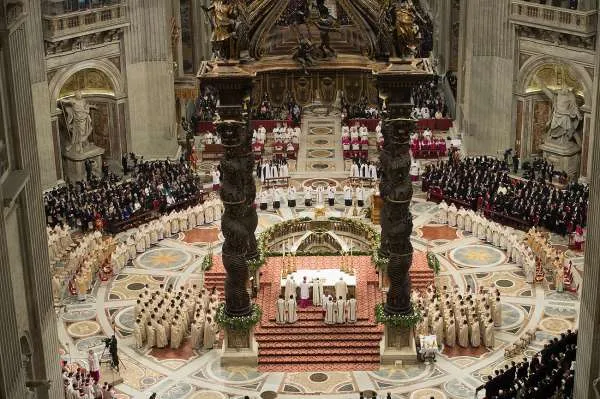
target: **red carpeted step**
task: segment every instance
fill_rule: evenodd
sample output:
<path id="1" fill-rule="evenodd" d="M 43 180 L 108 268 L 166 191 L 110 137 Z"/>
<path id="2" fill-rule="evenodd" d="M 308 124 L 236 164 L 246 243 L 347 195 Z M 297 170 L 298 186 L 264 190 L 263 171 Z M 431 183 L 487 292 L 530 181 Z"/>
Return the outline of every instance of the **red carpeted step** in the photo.
<path id="1" fill-rule="evenodd" d="M 340 333 L 335 335 L 325 334 L 317 336 L 318 335 L 298 334 L 282 333 L 257 331 L 255 334 L 260 347 L 260 343 L 269 341 L 273 342 L 300 341 L 358 341 L 356 340 L 365 341 L 374 341 L 379 342 L 382 337 L 381 332 L 369 332 L 367 333 L 358 331 L 353 333 Z"/>
<path id="2" fill-rule="evenodd" d="M 380 369 L 379 362 L 365 362 L 363 363 L 357 362 L 351 363 L 322 363 L 282 364 L 259 364 L 257 369 L 261 372 L 285 372 L 304 371 L 308 370 L 313 371 L 376 371 Z"/>
<path id="3" fill-rule="evenodd" d="M 325 333 L 330 334 L 359 334 L 372 327 L 374 327 L 373 325 L 363 326 L 359 328 L 355 325 L 350 324 L 338 325 L 332 325 L 320 324 L 322 325 L 311 326 L 293 325 L 293 327 L 282 325 L 273 325 L 261 326 L 262 333 L 267 332 L 271 334 L 287 334 L 291 336 L 293 335 L 310 334 L 318 334 L 320 335 Z M 315 339 L 320 339 L 319 335 L 312 338 Z"/>
<path id="4" fill-rule="evenodd" d="M 276 356 L 284 359 L 291 354 L 295 356 L 318 357 L 319 359 L 324 358 L 336 358 L 343 356 L 355 355 L 360 357 L 362 359 L 363 356 L 373 356 L 378 358 L 380 349 L 371 347 L 362 347 L 358 346 L 356 347 L 351 347 L 339 348 L 341 347 L 327 348 L 323 347 L 317 348 L 295 348 L 292 350 L 285 348 L 259 348 L 259 356 Z"/>
<path id="5" fill-rule="evenodd" d="M 379 352 L 378 354 L 364 355 L 340 355 L 336 354 L 312 355 L 308 356 L 304 355 L 292 355 L 284 356 L 280 355 L 272 356 L 259 356 L 259 364 L 292 364 L 313 363 L 317 360 L 323 363 L 337 363 L 354 362 L 369 363 L 371 362 L 379 364 L 380 360 Z"/>
<path id="6" fill-rule="evenodd" d="M 379 341 L 371 340 L 355 340 L 333 341 L 303 341 L 289 340 L 284 342 L 276 341 L 266 341 L 261 344 L 260 349 L 271 349 L 275 348 L 282 349 L 289 349 L 300 348 L 304 349 L 309 348 L 317 348 L 350 347 L 377 348 L 379 351 Z"/>

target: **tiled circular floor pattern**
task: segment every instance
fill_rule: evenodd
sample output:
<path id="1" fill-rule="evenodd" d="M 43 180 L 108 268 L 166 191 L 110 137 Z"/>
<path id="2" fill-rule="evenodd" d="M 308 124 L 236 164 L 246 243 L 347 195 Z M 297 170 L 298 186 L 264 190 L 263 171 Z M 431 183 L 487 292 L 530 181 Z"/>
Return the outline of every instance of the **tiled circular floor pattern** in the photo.
<path id="1" fill-rule="evenodd" d="M 472 398 L 482 378 L 506 360 L 499 361 L 506 346 L 515 341 L 531 326 L 537 326 L 536 338 L 524 353 L 528 355 L 536 352 L 546 341 L 568 328 L 575 328 L 578 321 L 578 300 L 576 294 L 551 292 L 546 285 L 531 286 L 524 281 L 523 272 L 519 266 L 508 263 L 504 252 L 461 232 L 452 237 L 446 226 L 435 225 L 435 205 L 420 199 L 412 205 L 415 212 L 414 229 L 418 231 L 426 226 L 428 240 L 418 234 L 412 236 L 414 249 L 423 252 L 445 246 L 437 252 L 442 265 L 441 284 L 455 284 L 464 289 L 468 283 L 475 291 L 481 286 L 493 285 L 502 291 L 503 321 L 495 350 L 471 355 L 467 353 L 457 356 L 440 355 L 438 363 L 380 367 L 377 371 L 357 372 L 334 372 L 324 371 L 271 373 L 244 366 L 220 367 L 219 349 L 208 352 L 195 353 L 188 348 L 180 352 L 168 350 L 140 351 L 134 348 L 131 332 L 136 291 L 146 282 L 157 285 L 160 281 L 176 284 L 190 280 L 200 281 L 199 266 L 208 246 L 198 242 L 206 235 L 197 234 L 185 241 L 185 234 L 172 237 L 138 256 L 134 264 L 124 268 L 119 277 L 99 286 L 81 302 L 70 298 L 65 301 L 67 307 L 59 318 L 59 332 L 65 359 L 85 359 L 88 348 L 102 354 L 104 347 L 103 339 L 113 333 L 112 326 L 116 326 L 121 358 L 127 367 L 120 370 L 125 383 L 118 386 L 119 399 L 146 398 L 156 391 L 160 399 L 235 398 L 247 395 L 252 398 L 267 397 L 290 399 L 306 394 L 326 399 L 357 397 L 359 391 L 372 391 L 384 396 L 388 391 L 395 399 Z M 283 209 L 279 211 L 260 212 L 257 233 L 283 220 L 314 214 L 314 210 L 300 205 L 296 210 Z M 303 180 L 301 184 L 315 188 L 333 183 L 340 188 L 337 181 L 325 177 Z M 219 233 L 214 247 L 220 247 L 223 237 Z M 574 254 L 574 263 L 583 264 L 583 259 Z M 316 130 L 321 134 L 329 134 L 325 131 Z M 496 266 L 502 270 L 493 271 Z"/>

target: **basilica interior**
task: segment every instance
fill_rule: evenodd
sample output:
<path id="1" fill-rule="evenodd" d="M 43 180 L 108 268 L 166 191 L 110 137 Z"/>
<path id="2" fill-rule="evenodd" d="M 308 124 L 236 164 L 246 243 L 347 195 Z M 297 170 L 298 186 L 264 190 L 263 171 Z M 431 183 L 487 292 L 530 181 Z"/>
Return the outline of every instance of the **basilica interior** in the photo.
<path id="1" fill-rule="evenodd" d="M 600 68 L 598 2 L 587 0 L 0 0 L 0 320 L 0 399 L 155 399 L 304 398 L 343 399 L 600 398 L 600 271 L 591 265 L 600 253 L 600 194 L 600 133 Z"/>

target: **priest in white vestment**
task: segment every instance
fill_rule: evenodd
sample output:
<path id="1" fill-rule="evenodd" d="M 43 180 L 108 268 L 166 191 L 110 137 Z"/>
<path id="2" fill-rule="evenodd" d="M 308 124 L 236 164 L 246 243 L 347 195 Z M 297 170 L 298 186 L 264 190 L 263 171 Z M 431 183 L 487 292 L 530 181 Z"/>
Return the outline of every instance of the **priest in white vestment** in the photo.
<path id="1" fill-rule="evenodd" d="M 312 302 L 313 306 L 321 306 L 322 304 L 323 290 L 323 282 L 318 278 L 320 277 L 317 277 L 313 279 L 312 284 Z"/>
<path id="2" fill-rule="evenodd" d="M 357 320 L 357 305 L 356 300 L 354 297 L 350 297 L 350 299 L 348 300 L 346 305 L 347 309 L 347 321 L 350 323 L 355 323 Z"/>
<path id="3" fill-rule="evenodd" d="M 276 302 L 276 323 L 279 324 L 285 324 L 286 322 L 286 302 L 283 295 L 280 295 L 277 301 Z"/>
<path id="4" fill-rule="evenodd" d="M 287 323 L 295 323 L 297 320 L 297 307 L 296 300 L 294 295 L 290 295 L 288 300 L 287 301 L 286 305 L 287 315 Z"/>
<path id="5" fill-rule="evenodd" d="M 335 304 L 336 306 L 336 323 L 339 324 L 344 324 L 346 321 L 346 301 L 340 296 Z"/>
<path id="6" fill-rule="evenodd" d="M 346 283 L 343 279 L 343 277 L 339 277 L 341 278 L 335 283 L 335 295 L 336 299 L 341 297 L 345 302 L 348 292 L 348 288 Z"/>
<path id="7" fill-rule="evenodd" d="M 297 286 L 296 282 L 294 280 L 293 276 L 288 276 L 287 280 L 286 281 L 284 294 L 286 299 L 291 297 L 292 295 L 295 301 L 296 296 L 296 292 Z"/>
<path id="8" fill-rule="evenodd" d="M 325 318 L 324 322 L 327 324 L 335 324 L 336 322 L 336 305 L 333 301 L 333 298 L 329 297 L 328 300 L 324 306 L 325 306 Z"/>

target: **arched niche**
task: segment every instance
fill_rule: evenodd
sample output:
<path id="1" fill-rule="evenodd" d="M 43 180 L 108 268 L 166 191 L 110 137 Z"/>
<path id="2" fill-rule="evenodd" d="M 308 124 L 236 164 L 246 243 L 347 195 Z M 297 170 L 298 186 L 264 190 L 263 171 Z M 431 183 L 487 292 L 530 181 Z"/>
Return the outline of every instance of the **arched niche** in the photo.
<path id="1" fill-rule="evenodd" d="M 547 131 L 547 124 L 552 116 L 552 101 L 543 93 L 542 88 L 538 81 L 551 90 L 557 90 L 563 88 L 571 88 L 576 96 L 578 104 L 583 115 L 583 121 L 580 125 L 583 140 L 582 157 L 586 158 L 589 139 L 590 115 L 592 100 L 592 92 L 593 80 L 584 67 L 564 59 L 544 55 L 529 58 L 521 67 L 517 76 L 515 88 L 516 111 L 515 120 L 515 148 L 522 160 L 526 160 L 533 156 L 541 155 L 540 146 L 543 142 Z M 587 162 L 582 162 L 583 166 Z"/>
<path id="2" fill-rule="evenodd" d="M 93 124 L 93 130 L 90 141 L 105 150 L 104 157 L 108 159 L 120 159 L 121 155 L 127 151 L 126 106 L 126 99 L 122 75 L 119 70 L 112 62 L 105 60 L 89 60 L 67 67 L 63 68 L 56 72 L 49 83 L 53 131 L 55 142 L 55 147 L 60 153 L 56 154 L 59 158 L 67 142 L 65 120 L 62 108 L 59 105 L 59 100 L 73 96 L 76 91 L 80 91 L 89 104 L 95 107 L 91 113 Z"/>

